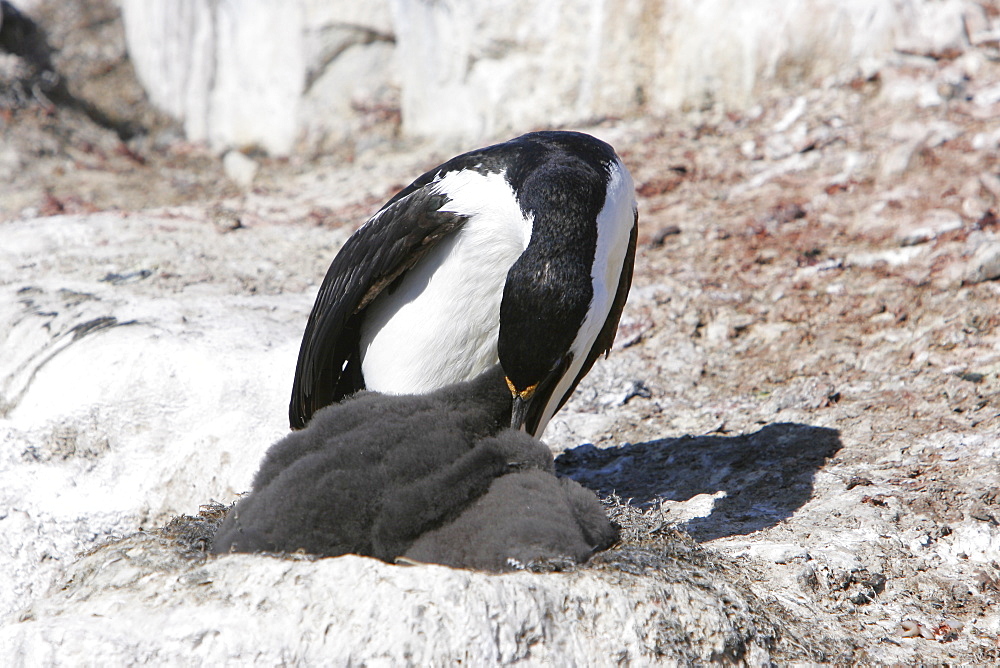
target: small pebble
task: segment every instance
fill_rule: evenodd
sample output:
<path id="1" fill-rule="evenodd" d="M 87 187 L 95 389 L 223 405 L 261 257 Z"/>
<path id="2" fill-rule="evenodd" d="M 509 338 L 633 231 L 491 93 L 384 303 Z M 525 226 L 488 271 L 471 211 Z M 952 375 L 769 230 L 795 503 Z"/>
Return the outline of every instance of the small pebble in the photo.
<path id="1" fill-rule="evenodd" d="M 649 243 L 650 248 L 658 248 L 663 246 L 668 237 L 681 234 L 680 228 L 676 225 L 668 225 L 668 226 L 661 228 L 652 238 Z"/>
<path id="2" fill-rule="evenodd" d="M 229 150 L 223 158 L 223 167 L 226 174 L 230 179 L 238 185 L 244 188 L 249 188 L 252 184 L 257 174 L 259 167 L 258 163 L 238 150 Z"/>
<path id="3" fill-rule="evenodd" d="M 932 629 L 920 623 L 913 620 L 904 620 L 901 625 L 901 636 L 905 638 L 911 638 L 922 637 L 926 639 L 934 639 L 934 634 Z"/>
<path id="4" fill-rule="evenodd" d="M 967 280 L 973 283 L 986 281 L 995 279 L 1000 277 L 1000 243 L 988 243 L 981 246 L 970 261 L 969 272 L 967 276 Z"/>
<path id="5" fill-rule="evenodd" d="M 871 480 L 867 478 L 860 476 L 852 476 L 846 484 L 846 489 L 850 490 L 858 486 L 869 486 L 873 484 Z"/>

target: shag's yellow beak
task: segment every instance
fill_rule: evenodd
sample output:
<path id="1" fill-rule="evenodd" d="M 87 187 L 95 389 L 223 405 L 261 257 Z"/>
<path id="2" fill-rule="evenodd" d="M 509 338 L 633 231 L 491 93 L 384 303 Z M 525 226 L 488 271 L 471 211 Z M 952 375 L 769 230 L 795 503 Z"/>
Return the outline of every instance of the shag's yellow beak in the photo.
<path id="1" fill-rule="evenodd" d="M 528 409 L 537 388 L 537 383 L 530 386 L 522 390 L 518 390 L 509 378 L 505 378 L 513 398 L 511 424 L 511 428 L 523 431 Z"/>

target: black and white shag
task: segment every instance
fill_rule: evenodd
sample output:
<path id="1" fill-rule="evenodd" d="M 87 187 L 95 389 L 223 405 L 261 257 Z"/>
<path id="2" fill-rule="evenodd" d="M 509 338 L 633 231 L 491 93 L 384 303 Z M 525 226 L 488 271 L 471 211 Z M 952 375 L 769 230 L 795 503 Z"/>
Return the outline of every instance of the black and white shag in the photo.
<path id="1" fill-rule="evenodd" d="M 333 261 L 319 291 L 301 343 L 289 411 L 291 428 L 303 428 L 317 410 L 364 388 L 390 394 L 424 393 L 475 376 L 500 360 L 514 400 L 511 425 L 538 436 L 600 355 L 610 350 L 631 282 L 638 222 L 632 177 L 610 145 L 587 134 L 550 130 L 527 134 L 500 144 L 462 154 L 425 173 L 393 197 L 349 239 Z"/>

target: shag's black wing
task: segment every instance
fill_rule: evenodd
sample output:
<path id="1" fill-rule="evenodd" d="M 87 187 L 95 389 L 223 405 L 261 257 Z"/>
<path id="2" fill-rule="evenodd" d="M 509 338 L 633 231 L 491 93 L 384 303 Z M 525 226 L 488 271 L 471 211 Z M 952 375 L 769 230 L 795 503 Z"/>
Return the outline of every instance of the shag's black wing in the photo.
<path id="1" fill-rule="evenodd" d="M 636 212 L 634 224 L 630 234 L 629 245 L 625 256 L 616 294 L 607 318 L 578 374 L 565 394 L 558 399 L 558 404 L 553 414 L 559 411 L 572 395 L 582 378 L 587 375 L 598 358 L 609 353 L 613 345 L 622 313 L 632 282 L 638 230 L 638 212 Z M 550 376 L 536 391 L 539 395 L 529 406 L 525 421 L 525 428 L 528 433 L 536 436 L 539 423 L 562 375 L 558 373 Z M 567 359 L 564 366 L 569 366 L 571 360 Z"/>
<path id="2" fill-rule="evenodd" d="M 432 187 L 435 177 L 445 172 L 449 162 L 421 177 L 394 197 L 362 227 L 350 237 L 333 261 L 323 281 L 304 332 L 295 373 L 289 410 L 291 429 L 302 429 L 317 410 L 364 388 L 360 365 L 359 341 L 362 311 L 382 292 L 413 266 L 443 238 L 460 228 L 467 218 L 454 213 L 438 211 L 449 199 Z"/>

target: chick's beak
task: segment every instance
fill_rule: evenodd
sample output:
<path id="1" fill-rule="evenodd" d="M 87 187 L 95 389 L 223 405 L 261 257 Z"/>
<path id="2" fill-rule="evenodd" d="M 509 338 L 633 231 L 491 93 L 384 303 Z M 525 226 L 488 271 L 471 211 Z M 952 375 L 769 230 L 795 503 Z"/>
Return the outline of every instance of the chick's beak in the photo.
<path id="1" fill-rule="evenodd" d="M 518 390 L 508 377 L 507 383 L 512 395 L 512 403 L 511 428 L 524 431 L 528 411 L 537 388 L 537 384 L 532 385 L 523 390 Z"/>

